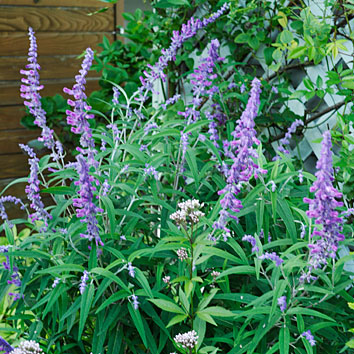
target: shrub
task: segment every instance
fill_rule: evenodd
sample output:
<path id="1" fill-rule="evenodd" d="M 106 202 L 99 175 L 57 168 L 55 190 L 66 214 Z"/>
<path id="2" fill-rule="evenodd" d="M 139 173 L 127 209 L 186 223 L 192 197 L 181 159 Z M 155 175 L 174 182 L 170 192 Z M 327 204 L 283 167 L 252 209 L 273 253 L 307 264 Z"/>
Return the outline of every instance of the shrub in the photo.
<path id="1" fill-rule="evenodd" d="M 218 86 L 220 57 L 218 40 L 212 40 L 207 48 L 208 54 L 190 76 L 193 98 L 185 103 L 180 96 L 173 96 L 156 109 L 148 101 L 156 80 L 165 79 L 165 71 L 186 40 L 190 40 L 198 31 L 225 14 L 229 7 L 225 6 L 205 19 L 191 19 L 180 31 L 173 34 L 172 42 L 154 66 L 149 67 L 142 78 L 142 88 L 128 96 L 122 87 L 113 84 L 114 99 L 104 103 L 112 108 L 109 115 L 97 112 L 108 123 L 93 130 L 89 122 L 94 118 L 84 92 L 85 76 L 93 61 L 93 51 L 88 48 L 74 88 L 64 90 L 71 97 L 68 101 L 67 122 L 80 141 L 75 162 L 66 163 L 63 149 L 46 124 L 46 115 L 40 104 L 40 86 L 34 32 L 30 29 L 31 45 L 27 70 L 23 72 L 27 77 L 21 90 L 28 106 L 42 132 L 40 139 L 51 152 L 39 160 L 30 147 L 22 146 L 29 156 L 30 174 L 26 190 L 31 204 L 25 206 L 29 219 L 8 221 L 3 203 L 12 198 L 1 199 L 1 214 L 7 241 L 1 248 L 4 259 L 2 274 L 3 317 L 7 324 L 6 332 L 25 336 L 38 342 L 46 353 L 213 353 L 310 353 L 317 352 L 336 353 L 346 350 L 352 314 L 346 304 L 354 297 L 347 262 L 353 255 L 338 258 L 338 246 L 344 253 L 352 241 L 343 237 L 352 233 L 352 226 L 344 222 L 350 212 L 344 206 L 334 178 L 330 132 L 325 132 L 316 175 L 297 169 L 286 151 L 289 139 L 298 122 L 290 128 L 275 159 L 265 157 L 255 122 L 260 111 L 262 80 L 252 79 L 250 94 L 241 93 L 246 105 L 238 121 L 231 119 Z M 46 208 L 42 201 L 43 194 L 50 194 L 53 202 Z M 210 104 L 199 109 L 204 98 Z M 17 233 L 18 225 L 27 227 Z M 227 83 L 231 90 L 236 83 Z"/>

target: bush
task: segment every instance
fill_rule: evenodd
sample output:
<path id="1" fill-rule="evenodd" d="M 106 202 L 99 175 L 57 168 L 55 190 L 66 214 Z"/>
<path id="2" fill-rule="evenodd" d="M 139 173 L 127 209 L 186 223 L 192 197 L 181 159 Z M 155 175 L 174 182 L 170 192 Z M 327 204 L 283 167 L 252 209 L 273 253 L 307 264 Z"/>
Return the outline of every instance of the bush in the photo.
<path id="1" fill-rule="evenodd" d="M 3 331 L 16 341 L 23 336 L 38 342 L 46 353 L 216 353 L 220 351 L 227 353 L 335 353 L 348 350 L 352 313 L 346 302 L 353 302 L 352 274 L 347 263 L 354 256 L 337 257 L 338 246 L 342 255 L 353 242 L 342 235 L 352 234 L 352 226 L 344 223 L 350 212 L 342 203 L 333 168 L 330 131 L 325 132 L 316 175 L 298 169 L 287 152 L 292 133 L 303 122 L 295 121 L 289 129 L 276 156 L 265 157 L 255 121 L 263 106 L 261 101 L 262 82 L 256 78 L 252 79 L 250 94 L 238 93 L 235 82 L 228 82 L 227 87 L 238 94 L 241 114 L 236 121 L 231 119 L 217 84 L 223 80 L 218 69 L 221 62 L 219 40 L 212 40 L 207 48 L 208 54 L 190 76 L 193 98 L 188 104 L 177 95 L 169 98 L 157 109 L 152 107 L 149 98 L 156 81 L 165 78 L 165 71 L 184 43 L 229 11 L 225 4 L 219 11 L 201 20 L 190 19 L 180 32 L 174 32 L 171 44 L 155 64 L 146 71 L 140 89 L 130 96 L 118 85 L 113 85 L 114 99 L 104 103 L 111 107 L 109 115 L 95 111 L 107 123 L 92 130 L 89 122 L 94 119 L 84 91 L 85 76 L 93 61 L 93 51 L 88 47 L 76 85 L 64 91 L 70 96 L 67 122 L 80 141 L 75 162 L 66 163 L 63 148 L 46 124 L 46 115 L 40 104 L 40 89 L 34 32 L 30 29 L 31 48 L 22 94 L 42 133 L 40 139 L 51 152 L 39 160 L 30 147 L 21 146 L 29 156 L 30 174 L 26 190 L 31 205 L 22 205 L 29 213 L 28 220 L 8 220 L 4 207 L 6 201 L 21 203 L 17 198 L 1 197 L 1 214 L 7 241 L 1 248 L 4 259 L 1 281 L 2 315 L 8 326 Z M 41 197 L 48 193 L 54 202 L 45 208 Z M 203 100 L 210 102 L 200 109 Z"/>

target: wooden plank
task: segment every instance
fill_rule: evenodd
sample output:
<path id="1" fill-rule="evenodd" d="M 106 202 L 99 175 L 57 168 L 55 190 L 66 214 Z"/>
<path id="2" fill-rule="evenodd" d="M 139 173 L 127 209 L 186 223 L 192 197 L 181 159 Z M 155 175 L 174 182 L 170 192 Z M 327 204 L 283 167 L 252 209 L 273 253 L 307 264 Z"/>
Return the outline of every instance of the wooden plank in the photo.
<path id="1" fill-rule="evenodd" d="M 42 56 L 37 59 L 42 69 L 39 71 L 40 79 L 73 78 L 78 74 L 81 68 L 82 58 L 78 58 L 77 56 Z M 0 57 L 0 80 L 19 80 L 25 76 L 20 74 L 20 70 L 25 68 L 26 64 L 28 64 L 27 57 Z M 87 77 L 97 77 L 99 74 L 94 70 L 90 70 Z"/>
<path id="2" fill-rule="evenodd" d="M 17 83 L 10 86 L 1 85 L 0 96 L 0 106 L 4 106 L 15 105 L 23 103 L 23 100 L 20 96 L 19 85 Z M 74 80 L 42 80 L 42 84 L 44 85 L 44 89 L 40 92 L 42 97 L 48 96 L 52 96 L 56 94 L 61 94 L 68 98 L 70 97 L 63 93 L 63 87 L 71 88 L 74 84 Z M 99 89 L 98 79 L 88 79 L 86 86 L 86 93 L 89 94 L 93 91 Z"/>
<path id="3" fill-rule="evenodd" d="M 2 178 L 16 178 L 26 176 L 29 174 L 28 158 L 25 154 L 21 153 L 20 154 L 4 155 L 0 155 L 0 167 L 1 165 L 0 176 Z"/>
<path id="4" fill-rule="evenodd" d="M 113 36 L 111 32 L 102 32 L 100 33 L 40 33 L 36 34 L 38 47 L 38 56 L 49 56 L 72 55 L 77 55 L 82 54 L 87 47 L 90 47 L 96 50 L 100 50 L 97 44 L 102 42 L 103 36 L 104 35 L 111 41 L 113 40 Z M 27 34 L 23 32 L 2 32 L 0 35 L 0 54 L 3 56 L 26 56 L 29 45 Z"/>
<path id="5" fill-rule="evenodd" d="M 51 8 L 43 7 L 39 8 L 33 7 L 9 7 L 0 5 L 0 32 L 11 32 L 20 31 L 28 32 L 28 27 L 32 27 L 34 31 L 47 32 L 106 32 L 114 30 L 114 13 L 113 8 L 103 12 L 88 16 L 88 14 L 95 12 L 96 8 Z"/>
<path id="6" fill-rule="evenodd" d="M 0 0 L 0 5 L 4 5 L 19 6 L 21 5 L 37 7 L 38 8 L 42 6 L 47 6 L 51 7 L 53 6 L 58 7 L 56 6 L 77 7 L 93 7 L 100 8 L 107 7 L 111 7 L 114 5 L 108 3 L 97 0 Z M 118 2 L 123 2 L 123 0 L 118 0 Z"/>
<path id="7" fill-rule="evenodd" d="M 22 150 L 19 146 L 20 143 L 24 144 L 28 144 L 28 142 L 34 139 L 37 139 L 41 132 L 40 130 L 29 130 L 22 128 L 24 129 L 12 130 L 0 130 L 0 155 L 5 155 L 17 153 L 21 153 Z"/>
<path id="8" fill-rule="evenodd" d="M 23 129 L 24 127 L 20 124 L 20 120 L 25 114 L 25 108 L 23 104 L 22 105 L 10 106 L 6 106 L 0 107 L 0 129 Z M 1 176 L 1 171 L 0 174 Z"/>
<path id="9" fill-rule="evenodd" d="M 124 1 L 119 1 L 115 4 L 115 8 L 116 24 L 118 26 L 124 26 L 124 19 L 122 15 L 124 11 Z"/>

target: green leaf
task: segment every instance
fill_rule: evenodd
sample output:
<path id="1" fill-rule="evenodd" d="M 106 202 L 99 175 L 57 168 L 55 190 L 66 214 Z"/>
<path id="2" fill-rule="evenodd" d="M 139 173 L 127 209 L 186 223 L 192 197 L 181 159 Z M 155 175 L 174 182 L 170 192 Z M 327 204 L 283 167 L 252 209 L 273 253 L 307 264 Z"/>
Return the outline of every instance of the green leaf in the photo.
<path id="1" fill-rule="evenodd" d="M 244 33 L 239 33 L 241 34 L 237 35 L 234 41 L 236 42 L 234 43 L 246 43 L 248 42 L 250 37 L 249 36 L 248 34 Z"/>
<path id="2" fill-rule="evenodd" d="M 77 264 L 65 264 L 61 265 L 50 267 L 49 268 L 37 271 L 37 274 L 56 274 L 62 272 L 82 272 L 86 269 L 82 266 Z"/>
<path id="3" fill-rule="evenodd" d="M 311 309 L 304 308 L 300 307 L 296 307 L 296 308 L 289 309 L 287 312 L 288 315 L 293 315 L 293 314 L 297 315 L 298 314 L 311 316 L 325 319 L 329 321 L 335 321 L 334 319 L 318 311 Z"/>
<path id="4" fill-rule="evenodd" d="M 95 274 L 97 274 L 109 279 L 110 279 L 120 285 L 122 289 L 123 289 L 130 293 L 129 288 L 125 285 L 121 279 L 114 274 L 108 270 L 103 268 L 94 268 L 90 270 L 90 273 Z"/>
<path id="5" fill-rule="evenodd" d="M 279 196 L 278 195 L 277 202 L 280 206 L 277 210 L 278 213 L 284 222 L 287 230 L 293 242 L 296 243 L 297 237 L 296 228 L 293 215 L 292 214 L 291 210 L 286 200 L 285 200 Z"/>
<path id="6" fill-rule="evenodd" d="M 263 52 L 264 57 L 265 61 L 268 66 L 272 63 L 273 59 L 273 55 L 272 57 L 274 50 L 275 52 L 275 48 L 273 47 L 266 47 Z"/>
<path id="7" fill-rule="evenodd" d="M 168 312 L 176 313 L 185 315 L 186 314 L 185 311 L 176 304 L 173 302 L 165 300 L 159 299 L 147 299 L 161 309 Z"/>
<path id="8" fill-rule="evenodd" d="M 284 324 L 279 333 L 279 346 L 280 354 L 289 354 L 290 338 L 290 332 L 288 328 L 289 327 L 285 327 L 286 325 Z"/>
<path id="9" fill-rule="evenodd" d="M 235 315 L 235 314 L 228 310 L 222 307 L 217 306 L 213 306 L 204 309 L 200 311 L 198 311 L 201 315 L 201 313 L 211 315 L 209 316 L 222 317 L 234 317 Z"/>
<path id="10" fill-rule="evenodd" d="M 200 183 L 199 180 L 199 173 L 195 154 L 193 150 L 192 149 L 188 149 L 185 154 L 186 160 L 191 171 L 195 182 L 196 187 L 197 189 Z"/>
<path id="11" fill-rule="evenodd" d="M 91 283 L 85 290 L 82 296 L 81 304 L 80 309 L 80 319 L 79 323 L 78 340 L 80 341 L 88 315 L 90 310 L 94 295 L 95 289 L 93 284 Z"/>
<path id="12" fill-rule="evenodd" d="M 95 313 L 97 314 L 98 313 L 108 306 L 114 302 L 118 301 L 129 296 L 130 294 L 130 293 L 124 290 L 119 290 L 119 291 L 113 294 L 101 304 Z"/>
<path id="13" fill-rule="evenodd" d="M 284 30 L 280 35 L 280 40 L 283 44 L 287 44 L 291 42 L 293 40 L 293 36 L 291 32 L 288 30 Z"/>
<path id="14" fill-rule="evenodd" d="M 174 325 L 175 324 L 179 323 L 185 320 L 188 316 L 185 314 L 183 315 L 177 315 L 172 318 L 167 325 L 166 328 L 168 328 Z"/>
<path id="15" fill-rule="evenodd" d="M 143 323 L 139 309 L 134 309 L 131 304 L 130 302 L 128 305 L 128 309 L 135 326 L 146 348 L 148 346 L 146 338 L 145 331 Z"/>
<path id="16" fill-rule="evenodd" d="M 51 187 L 43 189 L 39 192 L 44 193 L 48 193 L 56 195 L 73 195 L 75 194 L 75 190 L 73 188 L 66 186 L 59 186 L 55 187 Z"/>
<path id="17" fill-rule="evenodd" d="M 101 196 L 101 201 L 102 201 L 108 216 L 110 226 L 110 230 L 111 234 L 114 234 L 116 226 L 115 209 L 113 203 L 109 197 L 107 196 Z"/>
<path id="18" fill-rule="evenodd" d="M 199 311 L 196 312 L 197 317 L 198 317 L 202 320 L 212 324 L 216 326 L 217 326 L 216 322 L 214 320 L 211 316 L 210 314 Z"/>
<path id="19" fill-rule="evenodd" d="M 221 278 L 228 275 L 233 274 L 247 274 L 251 275 L 256 273 L 254 267 L 250 266 L 235 266 L 237 267 L 232 267 L 224 271 L 220 274 L 218 278 Z"/>

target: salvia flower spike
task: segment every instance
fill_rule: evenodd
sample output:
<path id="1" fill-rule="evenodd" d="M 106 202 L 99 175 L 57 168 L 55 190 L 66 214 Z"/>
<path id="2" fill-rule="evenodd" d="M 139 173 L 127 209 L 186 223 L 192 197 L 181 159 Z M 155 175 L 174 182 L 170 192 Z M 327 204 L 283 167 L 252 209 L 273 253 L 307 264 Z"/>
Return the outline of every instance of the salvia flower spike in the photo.
<path id="1" fill-rule="evenodd" d="M 304 198 L 304 202 L 309 204 L 309 210 L 306 212 L 308 217 L 315 219 L 315 227 L 311 236 L 313 241 L 309 244 L 310 251 L 309 270 L 320 268 L 327 264 L 329 258 L 335 258 L 339 242 L 345 239 L 342 233 L 343 221 L 336 208 L 343 206 L 343 203 L 336 200 L 342 197 L 342 193 L 333 187 L 334 176 L 331 146 L 331 134 L 327 130 L 323 135 L 321 154 L 316 166 L 318 170 L 316 173 L 317 178 L 310 189 L 310 191 L 315 193 L 314 199 Z"/>

